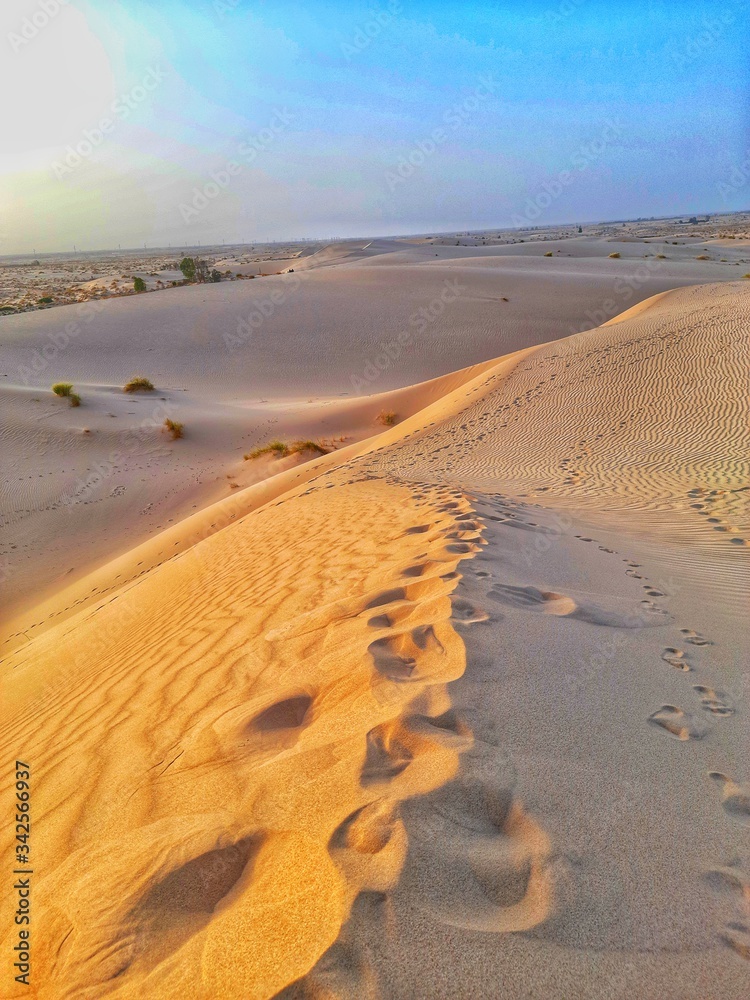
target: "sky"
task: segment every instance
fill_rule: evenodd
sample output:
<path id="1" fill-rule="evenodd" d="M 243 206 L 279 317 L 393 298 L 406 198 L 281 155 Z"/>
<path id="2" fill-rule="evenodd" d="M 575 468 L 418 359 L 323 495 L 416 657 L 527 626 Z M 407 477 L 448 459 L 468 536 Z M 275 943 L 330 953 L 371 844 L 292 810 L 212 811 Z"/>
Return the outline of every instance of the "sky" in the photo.
<path id="1" fill-rule="evenodd" d="M 4 96 L 0 142 L 0 254 L 138 247 L 437 232 L 741 210 L 750 207 L 750 0 L 482 0 L 317 0 L 3 0 L 0 12 L 0 91 Z"/>

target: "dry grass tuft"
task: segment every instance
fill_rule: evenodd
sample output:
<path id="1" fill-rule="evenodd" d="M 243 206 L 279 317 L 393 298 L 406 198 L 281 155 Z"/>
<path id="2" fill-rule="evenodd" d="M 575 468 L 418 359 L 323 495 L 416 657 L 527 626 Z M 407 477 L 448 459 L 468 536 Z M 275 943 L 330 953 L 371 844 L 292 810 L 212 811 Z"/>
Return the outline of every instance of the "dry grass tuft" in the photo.
<path id="1" fill-rule="evenodd" d="M 131 393 L 139 391 L 153 391 L 155 387 L 151 381 L 146 376 L 135 376 L 128 381 L 123 388 L 123 391 L 127 393 Z"/>
<path id="2" fill-rule="evenodd" d="M 328 449 L 318 442 L 310 440 L 300 440 L 288 445 L 285 443 L 277 440 L 272 442 L 267 445 L 257 448 L 244 456 L 244 460 L 252 460 L 267 455 L 271 455 L 277 458 L 280 458 L 305 452 L 313 452 L 323 455 L 328 454 Z"/>
<path id="3" fill-rule="evenodd" d="M 180 422 L 175 421 L 170 418 L 166 418 L 164 422 L 164 429 L 170 434 L 172 439 L 175 440 L 183 437 L 183 433 L 184 425 Z"/>

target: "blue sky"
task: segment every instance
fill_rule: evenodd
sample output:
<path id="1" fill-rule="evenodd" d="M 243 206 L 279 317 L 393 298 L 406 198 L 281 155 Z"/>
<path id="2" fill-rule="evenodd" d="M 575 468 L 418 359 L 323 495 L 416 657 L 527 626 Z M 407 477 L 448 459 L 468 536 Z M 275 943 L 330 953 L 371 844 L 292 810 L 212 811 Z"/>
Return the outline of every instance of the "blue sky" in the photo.
<path id="1" fill-rule="evenodd" d="M 41 0 L 11 0 L 2 7 L 0 78 L 4 92 L 25 95 L 8 110 L 0 152 L 0 253 L 79 248 L 401 233 L 729 210 L 750 207 L 750 4 L 748 0 L 678 3 L 674 0 L 536 0 L 484 2 L 393 0 L 304 3 L 276 0 L 45 0 L 52 14 L 39 14 Z"/>

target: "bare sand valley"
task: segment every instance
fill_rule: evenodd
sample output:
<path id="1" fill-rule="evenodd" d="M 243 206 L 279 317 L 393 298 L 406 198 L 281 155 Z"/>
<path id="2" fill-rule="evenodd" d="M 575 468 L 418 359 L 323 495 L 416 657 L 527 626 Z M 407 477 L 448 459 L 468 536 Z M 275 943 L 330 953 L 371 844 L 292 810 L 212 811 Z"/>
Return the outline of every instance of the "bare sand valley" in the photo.
<path id="1" fill-rule="evenodd" d="M 501 996 L 736 1000 L 746 993 L 750 964 L 750 676 L 746 656 L 750 538 L 747 379 L 750 314 L 750 227 L 747 215 L 695 222 L 660 220 L 513 233 L 458 234 L 275 248 L 213 248 L 212 262 L 232 281 L 155 290 L 175 257 L 58 263 L 71 300 L 37 310 L 38 292 L 59 288 L 17 261 L 3 267 L 3 298 L 14 310 L 0 319 L 0 391 L 6 487 L 3 533 L 2 740 L 8 760 L 22 750 L 33 760 L 37 997 L 462 999 Z M 103 295 L 115 272 L 150 276 L 152 293 Z M 80 407 L 50 392 L 57 381 L 73 382 Z M 313 446 L 244 457 L 276 440 Z M 142 373 L 154 390 L 125 394 L 124 383 Z M 178 440 L 163 431 L 165 418 L 184 425 Z M 259 265 L 274 273 L 243 281 Z"/>

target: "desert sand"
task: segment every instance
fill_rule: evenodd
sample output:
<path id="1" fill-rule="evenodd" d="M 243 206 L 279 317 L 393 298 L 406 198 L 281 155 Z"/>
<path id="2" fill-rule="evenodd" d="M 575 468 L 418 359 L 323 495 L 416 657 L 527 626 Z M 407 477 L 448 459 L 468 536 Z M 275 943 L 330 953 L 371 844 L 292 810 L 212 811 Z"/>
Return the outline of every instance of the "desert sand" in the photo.
<path id="1" fill-rule="evenodd" d="M 0 557 L 0 589 L 8 612 L 32 611 L 45 598 L 198 510 L 299 460 L 244 462 L 243 456 L 273 440 L 315 440 L 331 451 L 379 432 L 381 412 L 403 420 L 451 387 L 433 380 L 518 350 L 596 327 L 656 293 L 681 286 L 737 280 L 750 271 L 750 252 L 740 216 L 734 223 L 737 237 L 703 261 L 681 224 L 665 235 L 651 224 L 648 237 L 626 235 L 643 227 L 592 227 L 594 232 L 562 238 L 562 231 L 536 232 L 487 246 L 425 245 L 392 240 L 362 240 L 320 248 L 298 246 L 294 272 L 70 304 L 0 318 L 0 433 L 6 458 L 9 500 L 3 511 Z M 73 381 L 83 404 L 74 410 L 49 390 L 56 381 Z M 139 373 L 152 379 L 156 392 L 124 395 L 122 385 Z M 161 428 L 166 417 L 184 423 L 184 439 L 172 443 Z M 260 256 L 250 251 L 235 254 L 235 262 Z"/>
<path id="2" fill-rule="evenodd" d="M 560 241 L 555 260 L 506 248 L 397 248 L 315 269 L 237 352 L 222 350 L 222 334 L 275 286 L 282 293 L 297 274 L 113 300 L 46 369 L 24 383 L 16 374 L 72 306 L 2 320 L 8 381 L 2 392 L 19 476 L 11 495 L 27 518 L 14 517 L 7 586 L 13 592 L 1 666 L 4 758 L 31 762 L 35 993 L 40 998 L 479 998 L 499 996 L 737 1000 L 747 989 L 750 952 L 750 790 L 746 611 L 750 522 L 746 383 L 750 288 L 735 266 L 689 259 L 659 261 L 641 280 L 644 246 L 600 239 Z M 355 390 L 350 380 L 450 280 L 467 289 L 372 380 Z M 337 437 L 326 456 L 243 461 L 240 452 L 279 433 Z M 55 509 L 54 499 L 119 443 L 123 461 L 78 503 Z M 171 443 L 147 417 L 159 400 L 185 421 L 185 438 Z M 73 410 L 47 392 L 51 381 L 74 380 L 85 404 Z M 155 394 L 123 395 L 122 382 L 140 370 L 155 380 Z M 129 511 L 159 506 L 138 525 L 109 493 L 122 484 Z M 144 425 L 144 440 L 127 452 L 121 440 Z M 48 508 L 30 477 L 49 476 Z M 281 330 L 289 366 L 278 373 Z M 377 423 L 384 410 L 398 414 L 394 427 Z"/>

